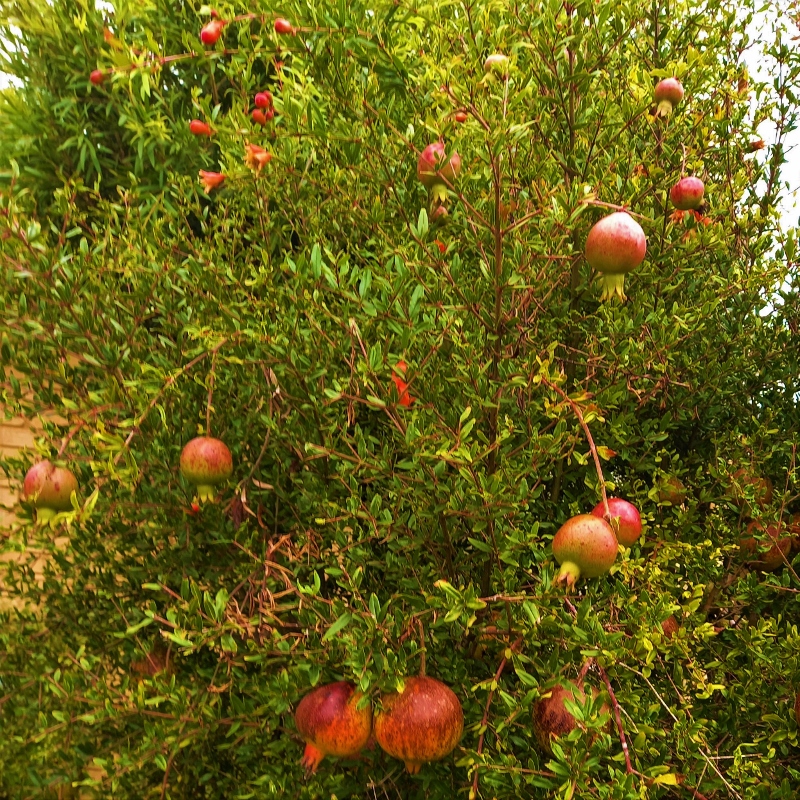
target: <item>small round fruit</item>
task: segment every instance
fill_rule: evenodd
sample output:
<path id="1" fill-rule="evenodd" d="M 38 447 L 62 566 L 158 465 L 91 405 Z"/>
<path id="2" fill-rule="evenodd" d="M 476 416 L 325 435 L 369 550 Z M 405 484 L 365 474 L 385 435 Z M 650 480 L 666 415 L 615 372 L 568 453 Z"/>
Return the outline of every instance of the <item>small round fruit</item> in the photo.
<path id="1" fill-rule="evenodd" d="M 564 583 L 569 587 L 573 586 L 579 577 L 598 577 L 608 572 L 616 558 L 618 547 L 617 539 L 611 526 L 603 519 L 592 514 L 582 514 L 571 518 L 564 523 L 555 535 L 552 546 L 554 555 L 561 567 L 555 583 Z"/>
<path id="2" fill-rule="evenodd" d="M 94 69 L 90 74 L 89 79 L 92 84 L 96 86 L 101 85 L 104 81 L 106 76 L 104 72 L 99 69 Z"/>
<path id="3" fill-rule="evenodd" d="M 611 517 L 610 523 L 619 543 L 626 547 L 631 547 L 640 537 L 642 530 L 641 516 L 637 508 L 626 500 L 619 498 L 608 498 L 608 504 Z M 592 514 L 605 520 L 605 505 L 601 502 L 592 510 Z"/>
<path id="4" fill-rule="evenodd" d="M 268 120 L 264 111 L 258 108 L 251 111 L 251 118 L 253 122 L 262 126 L 266 125 Z"/>
<path id="5" fill-rule="evenodd" d="M 222 34 L 226 21 L 216 18 L 215 18 L 202 27 L 200 37 L 203 44 L 210 46 L 216 44 Z"/>
<path id="6" fill-rule="evenodd" d="M 69 469 L 55 466 L 48 460 L 43 460 L 30 468 L 26 474 L 23 485 L 23 495 L 25 499 L 31 501 L 36 509 L 38 522 L 45 522 L 53 518 L 58 512 L 72 510 L 71 496 L 72 492 L 78 492 L 78 483 L 76 477 Z"/>
<path id="7" fill-rule="evenodd" d="M 753 520 L 747 527 L 745 536 L 740 539 L 740 548 L 753 568 L 766 572 L 776 571 L 783 566 L 791 551 L 793 543 L 791 536 L 782 536 L 788 532 L 782 523 L 772 524 L 765 527 L 763 523 Z M 761 542 L 754 537 L 755 530 L 766 533 L 766 542 Z M 767 546 L 771 541 L 771 545 L 766 551 L 761 548 Z"/>
<path id="8" fill-rule="evenodd" d="M 657 105 L 657 115 L 662 116 L 668 116 L 672 111 L 674 107 L 680 103 L 684 95 L 684 90 L 680 81 L 673 77 L 661 80 L 656 86 L 654 93 L 654 98 Z"/>
<path id="9" fill-rule="evenodd" d="M 461 166 L 461 157 L 455 150 L 447 160 L 443 141 L 439 141 L 428 145 L 419 156 L 417 167 L 417 177 L 430 191 L 432 203 L 444 203 L 447 199 L 447 188 L 444 182 L 446 179 L 450 184 L 454 183 L 460 172 Z"/>
<path id="10" fill-rule="evenodd" d="M 254 102 L 258 109 L 266 109 L 271 107 L 273 102 L 272 94 L 268 91 L 255 93 Z"/>
<path id="11" fill-rule="evenodd" d="M 747 501 L 748 491 L 747 487 L 751 487 L 754 501 L 757 506 L 762 509 L 771 503 L 773 498 L 773 485 L 769 478 L 761 477 L 753 474 L 744 468 L 740 468 L 732 475 L 733 483 L 731 487 L 731 494 L 738 505 L 744 505 Z"/>
<path id="12" fill-rule="evenodd" d="M 292 34 L 296 31 L 289 21 L 283 18 L 277 18 L 274 23 L 274 29 L 276 33 L 281 34 Z"/>
<path id="13" fill-rule="evenodd" d="M 363 696 L 351 683 L 344 681 L 318 687 L 303 697 L 298 706 L 295 715 L 296 727 L 306 743 L 304 754 L 301 762 L 308 773 L 314 773 L 325 756 L 350 757 L 358 754 L 368 742 L 372 729 L 372 707 L 369 701 L 360 706 Z"/>
<path id="14" fill-rule="evenodd" d="M 214 132 L 207 123 L 197 119 L 192 119 L 189 124 L 189 128 L 191 133 L 196 136 L 211 136 Z"/>
<path id="15" fill-rule="evenodd" d="M 405 678 L 403 692 L 394 692 L 382 697 L 382 711 L 376 713 L 374 728 L 375 736 L 382 749 L 390 755 L 404 761 L 407 771 L 411 774 L 419 773 L 422 764 L 442 759 L 454 749 L 460 739 L 463 729 L 463 713 L 459 700 L 453 691 L 443 683 L 435 679 L 421 676 Z"/>
<path id="16" fill-rule="evenodd" d="M 608 300 L 616 296 L 621 300 L 625 300 L 624 289 L 624 275 L 638 267 L 644 259 L 646 252 L 646 237 L 640 225 L 627 212 L 614 212 L 597 222 L 590 231 L 585 245 L 585 257 L 591 267 L 601 273 L 600 281 L 602 288 L 601 300 Z"/>
<path id="17" fill-rule="evenodd" d="M 469 113 L 464 110 L 460 110 L 454 113 L 454 117 L 455 121 L 459 123 L 463 123 L 467 121 L 469 117 Z"/>
<path id="18" fill-rule="evenodd" d="M 487 74 L 490 73 L 498 74 L 505 77 L 508 73 L 509 57 L 500 53 L 496 53 L 488 56 L 484 63 L 484 70 Z"/>
<path id="19" fill-rule="evenodd" d="M 686 498 L 687 494 L 687 490 L 683 483 L 676 476 L 669 476 L 662 481 L 658 490 L 658 501 L 663 504 L 668 503 L 676 506 L 682 504 Z"/>
<path id="20" fill-rule="evenodd" d="M 575 718 L 566 708 L 565 700 L 569 700 L 582 705 L 585 701 L 585 692 L 573 682 L 569 682 L 569 686 L 565 687 L 560 685 L 556 686 L 534 704 L 532 712 L 533 726 L 534 733 L 541 748 L 545 753 L 552 754 L 552 740 L 568 735 L 577 725 Z M 608 708 L 604 705 L 600 713 L 608 712 Z M 594 695 L 600 694 L 596 689 Z"/>
<path id="21" fill-rule="evenodd" d="M 200 436 L 190 441 L 183 449 L 180 459 L 180 467 L 182 475 L 197 488 L 198 499 L 202 502 L 214 499 L 215 486 L 225 481 L 231 476 L 233 469 L 231 452 L 221 440 L 212 437 Z"/>
<path id="22" fill-rule="evenodd" d="M 672 639 L 677 633 L 680 627 L 679 624 L 674 615 L 671 615 L 661 623 L 661 629 L 665 638 Z"/>
<path id="23" fill-rule="evenodd" d="M 704 185 L 703 181 L 696 177 L 684 177 L 670 189 L 670 199 L 675 208 L 682 210 L 695 210 L 699 208 L 702 203 L 704 195 Z"/>

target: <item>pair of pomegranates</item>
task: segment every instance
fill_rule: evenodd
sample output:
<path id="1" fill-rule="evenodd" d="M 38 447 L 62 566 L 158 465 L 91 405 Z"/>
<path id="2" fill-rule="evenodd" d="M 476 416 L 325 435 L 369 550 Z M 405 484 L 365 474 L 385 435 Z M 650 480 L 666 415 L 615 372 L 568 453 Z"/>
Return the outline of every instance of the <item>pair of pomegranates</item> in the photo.
<path id="1" fill-rule="evenodd" d="M 638 539 L 642 530 L 640 513 L 634 505 L 621 498 L 608 498 L 609 519 L 606 518 L 605 503 L 598 504 L 590 514 L 582 514 L 571 518 L 560 527 L 553 540 L 553 553 L 561 568 L 556 579 L 556 583 L 564 583 L 569 587 L 573 586 L 579 577 L 598 577 L 608 572 L 615 561 L 619 544 L 630 548 Z"/>
<path id="2" fill-rule="evenodd" d="M 405 678 L 403 690 L 385 695 L 381 698 L 381 710 L 373 714 L 371 702 L 349 682 L 343 681 L 318 687 L 305 696 L 299 704 L 295 716 L 296 727 L 307 744 L 301 762 L 308 772 L 313 773 L 325 756 L 350 757 L 357 755 L 368 743 L 372 734 L 385 752 L 404 761 L 407 771 L 412 774 L 419 773 L 422 764 L 442 759 L 456 747 L 463 730 L 463 714 L 459 700 L 453 691 L 443 683 L 430 677 L 420 676 Z"/>

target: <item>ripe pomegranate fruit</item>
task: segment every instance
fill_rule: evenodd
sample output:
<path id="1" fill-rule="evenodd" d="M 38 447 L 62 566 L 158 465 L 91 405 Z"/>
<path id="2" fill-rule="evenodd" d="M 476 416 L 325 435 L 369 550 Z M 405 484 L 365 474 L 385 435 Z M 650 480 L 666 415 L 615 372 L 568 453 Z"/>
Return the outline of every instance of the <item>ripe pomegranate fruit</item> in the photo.
<path id="1" fill-rule="evenodd" d="M 552 754 L 552 740 L 569 734 L 578 724 L 575 718 L 567 709 L 564 701 L 568 699 L 578 704 L 585 704 L 585 692 L 575 683 L 570 681 L 568 686 L 556 686 L 534 704 L 532 714 L 534 734 L 542 750 L 548 754 Z M 600 713 L 608 713 L 608 707 L 604 704 Z M 595 688 L 592 696 L 597 697 L 599 693 Z"/>
<path id="2" fill-rule="evenodd" d="M 677 633 L 679 629 L 679 624 L 674 616 L 672 614 L 661 623 L 661 629 L 665 638 L 672 639 Z"/>
<path id="3" fill-rule="evenodd" d="M 258 124 L 262 126 L 267 125 L 267 118 L 264 111 L 258 108 L 251 111 L 251 117 L 254 123 Z"/>
<path id="4" fill-rule="evenodd" d="M 646 253 L 646 237 L 640 225 L 627 212 L 615 212 L 602 219 L 593 226 L 588 235 L 585 248 L 585 257 L 590 266 L 602 274 L 600 278 L 602 302 L 616 297 L 624 302 L 624 275 L 640 265 Z"/>
<path id="5" fill-rule="evenodd" d="M 773 572 L 785 564 L 784 557 L 790 554 L 793 542 L 791 536 L 783 536 L 784 533 L 789 533 L 783 523 L 777 523 L 766 526 L 760 521 L 752 521 L 747 526 L 746 533 L 739 541 L 740 548 L 753 568 L 766 572 Z M 760 542 L 753 535 L 755 531 L 766 533 L 766 542 Z M 771 544 L 766 551 L 761 548 Z"/>
<path id="6" fill-rule="evenodd" d="M 675 106 L 679 104 L 684 95 L 684 90 L 680 81 L 673 77 L 662 80 L 655 86 L 654 97 L 657 107 L 656 116 L 669 116 Z"/>
<path id="7" fill-rule="evenodd" d="M 271 107 L 273 102 L 272 94 L 268 91 L 255 93 L 254 102 L 258 109 L 266 109 Z"/>
<path id="8" fill-rule="evenodd" d="M 180 469 L 182 474 L 188 481 L 196 486 L 198 499 L 201 502 L 214 499 L 215 491 L 214 486 L 227 480 L 233 472 L 232 457 L 229 449 L 221 440 L 205 436 L 201 436 L 193 439 L 184 447 L 180 457 Z"/>
<path id="9" fill-rule="evenodd" d="M 626 547 L 631 547 L 638 539 L 642 531 L 642 525 L 639 511 L 634 505 L 621 498 L 608 498 L 608 506 L 612 517 L 609 521 L 619 543 Z M 605 505 L 601 502 L 590 512 L 595 516 L 605 520 Z"/>
<path id="10" fill-rule="evenodd" d="M 670 199 L 675 208 L 682 210 L 695 210 L 699 208 L 702 203 L 704 194 L 704 185 L 703 181 L 696 177 L 684 177 L 670 189 Z"/>
<path id="11" fill-rule="evenodd" d="M 573 586 L 579 577 L 597 577 L 606 574 L 615 561 L 618 547 L 617 538 L 608 522 L 592 514 L 581 514 L 567 520 L 559 529 L 554 538 L 552 546 L 554 555 L 561 568 L 556 579 L 556 583 L 564 583 L 569 587 Z"/>
<path id="12" fill-rule="evenodd" d="M 404 691 L 391 693 L 382 697 L 382 711 L 376 713 L 374 731 L 378 743 L 385 752 L 404 761 L 407 771 L 411 774 L 417 774 L 424 763 L 442 759 L 454 749 L 460 739 L 463 729 L 463 713 L 459 700 L 453 691 L 443 683 L 433 678 L 419 676 L 404 679 Z"/>
<path id="13" fill-rule="evenodd" d="M 500 75 L 504 77 L 508 74 L 509 57 L 500 53 L 496 53 L 488 56 L 484 63 L 484 70 L 487 74 L 492 73 Z"/>
<path id="14" fill-rule="evenodd" d="M 744 505 L 747 501 L 747 495 L 751 488 L 755 505 L 762 509 L 771 503 L 773 498 L 773 485 L 769 478 L 764 478 L 753 474 L 745 468 L 739 468 L 732 476 L 732 484 L 730 494 L 738 505 Z"/>
<path id="15" fill-rule="evenodd" d="M 89 80 L 93 85 L 98 86 L 104 82 L 106 76 L 104 72 L 99 69 L 95 69 L 90 73 Z"/>
<path id="16" fill-rule="evenodd" d="M 72 510 L 71 497 L 72 492 L 78 490 L 78 482 L 73 473 L 67 468 L 54 466 L 49 460 L 43 460 L 31 467 L 26 474 L 23 484 L 23 495 L 25 499 L 31 501 L 36 509 L 38 522 L 45 522 L 51 519 L 60 511 Z"/>
<path id="17" fill-rule="evenodd" d="M 455 150 L 447 161 L 444 143 L 440 141 L 428 145 L 419 156 L 417 167 L 417 177 L 430 191 L 432 203 L 444 203 L 447 198 L 447 188 L 444 183 L 443 179 L 453 184 L 460 172 L 461 166 L 461 158 Z"/>
<path id="18" fill-rule="evenodd" d="M 343 681 L 321 686 L 306 694 L 299 703 L 295 715 L 296 726 L 306 744 L 301 763 L 309 773 L 314 773 L 325 756 L 348 757 L 356 755 L 367 743 L 371 735 L 373 714 L 371 703 L 367 702 L 359 708 L 363 695 L 349 682 Z"/>
<path id="19" fill-rule="evenodd" d="M 687 497 L 687 490 L 683 483 L 676 476 L 670 476 L 663 479 L 658 490 L 658 499 L 659 503 L 668 503 L 672 505 L 681 505 Z"/>
<path id="20" fill-rule="evenodd" d="M 463 109 L 455 112 L 454 117 L 455 121 L 459 123 L 463 123 L 467 121 L 469 117 L 468 112 Z"/>
<path id="21" fill-rule="evenodd" d="M 197 119 L 190 120 L 189 126 L 191 133 L 197 136 L 209 136 L 213 135 L 213 129 L 206 123 Z"/>
<path id="22" fill-rule="evenodd" d="M 216 44 L 222 34 L 226 21 L 218 18 L 214 18 L 201 29 L 200 37 L 203 44 L 210 46 Z"/>
<path id="23" fill-rule="evenodd" d="M 289 21 L 283 18 L 277 18 L 274 23 L 274 29 L 276 33 L 281 34 L 294 34 L 295 30 Z"/>

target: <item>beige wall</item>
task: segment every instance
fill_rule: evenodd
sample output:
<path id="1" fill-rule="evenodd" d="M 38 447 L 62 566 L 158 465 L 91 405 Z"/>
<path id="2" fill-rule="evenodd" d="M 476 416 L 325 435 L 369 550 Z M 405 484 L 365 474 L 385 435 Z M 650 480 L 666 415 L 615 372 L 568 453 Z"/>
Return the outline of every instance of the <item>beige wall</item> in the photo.
<path id="1" fill-rule="evenodd" d="M 31 423 L 21 417 L 10 420 L 0 420 L 0 458 L 5 458 L 9 456 L 16 456 L 23 447 L 32 447 L 34 442 L 34 434 Z M 0 477 L 0 528 L 7 528 L 14 522 L 14 515 L 9 511 L 17 501 L 17 490 L 10 487 L 9 482 L 5 477 Z"/>

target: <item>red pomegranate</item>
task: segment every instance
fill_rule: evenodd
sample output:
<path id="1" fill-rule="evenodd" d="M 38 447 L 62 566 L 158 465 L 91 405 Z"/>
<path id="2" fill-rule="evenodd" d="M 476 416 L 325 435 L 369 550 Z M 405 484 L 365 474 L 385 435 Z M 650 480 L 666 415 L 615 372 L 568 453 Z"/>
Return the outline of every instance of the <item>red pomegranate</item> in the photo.
<path id="1" fill-rule="evenodd" d="M 745 468 L 739 468 L 732 476 L 731 495 L 738 505 L 746 504 L 748 494 L 752 493 L 755 505 L 762 509 L 771 503 L 773 498 L 773 485 L 769 478 L 761 477 L 753 474 Z"/>
<path id="2" fill-rule="evenodd" d="M 588 235 L 585 248 L 585 257 L 591 267 L 601 273 L 600 282 L 602 290 L 601 300 L 605 301 L 617 297 L 624 302 L 624 275 L 640 265 L 646 255 L 646 237 L 640 225 L 627 212 L 615 212 L 602 219 L 593 226 Z"/>
<path id="3" fill-rule="evenodd" d="M 200 37 L 203 44 L 210 46 L 216 44 L 222 34 L 226 21 L 216 18 L 215 18 L 202 27 Z"/>
<path id="4" fill-rule="evenodd" d="M 578 724 L 575 718 L 566 707 L 565 700 L 570 700 L 579 705 L 585 703 L 585 692 L 572 681 L 566 686 L 557 685 L 534 704 L 532 712 L 534 734 L 542 750 L 547 753 L 552 753 L 552 740 L 568 735 Z M 609 708 L 605 705 L 601 708 L 601 713 L 607 713 Z M 592 691 L 595 698 L 600 693 L 596 689 Z"/>
<path id="5" fill-rule="evenodd" d="M 739 541 L 740 548 L 753 568 L 766 572 L 772 572 L 783 566 L 785 562 L 784 557 L 788 557 L 791 551 L 793 543 L 791 536 L 782 535 L 788 532 L 783 523 L 777 523 L 766 526 L 760 521 L 752 521 L 747 526 L 746 533 Z M 758 541 L 753 534 L 757 531 L 767 534 L 764 541 Z"/>
<path id="6" fill-rule="evenodd" d="M 412 677 L 404 679 L 404 689 L 400 692 L 394 692 L 382 697 L 382 711 L 376 713 L 374 729 L 376 740 L 385 752 L 404 761 L 407 771 L 412 774 L 418 773 L 424 763 L 442 759 L 454 749 L 460 739 L 463 729 L 463 713 L 459 700 L 453 691 L 442 682 L 428 677 Z"/>
<path id="7" fill-rule="evenodd" d="M 190 120 L 189 126 L 190 132 L 196 136 L 211 136 L 213 132 L 212 128 L 206 123 L 197 119 Z"/>
<path id="8" fill-rule="evenodd" d="M 592 514 L 582 514 L 571 518 L 564 523 L 555 535 L 552 546 L 554 555 L 561 568 L 556 579 L 556 583 L 564 583 L 569 587 L 573 586 L 579 577 L 598 577 L 608 572 L 616 559 L 618 544 L 613 530 L 607 521 Z"/>
<path id="9" fill-rule="evenodd" d="M 180 469 L 183 476 L 197 488 L 197 495 L 200 502 L 214 499 L 215 492 L 214 487 L 228 479 L 233 472 L 232 457 L 230 451 L 226 445 L 218 439 L 204 436 L 200 436 L 190 441 L 183 449 L 180 459 Z"/>
<path id="10" fill-rule="evenodd" d="M 254 102 L 257 108 L 262 109 L 266 109 L 271 107 L 273 102 L 272 94 L 268 91 L 255 93 Z"/>
<path id="11" fill-rule="evenodd" d="M 687 497 L 687 489 L 680 479 L 674 476 L 670 476 L 663 479 L 658 488 L 658 501 L 661 503 L 668 503 L 672 505 L 681 505 Z"/>
<path id="12" fill-rule="evenodd" d="M 350 757 L 359 753 L 368 742 L 372 729 L 372 707 L 370 702 L 361 703 L 363 696 L 350 682 L 342 681 L 318 687 L 303 697 L 298 706 L 295 715 L 296 727 L 306 743 L 304 754 L 301 762 L 308 772 L 314 773 L 325 756 Z"/>
<path id="13" fill-rule="evenodd" d="M 699 208 L 702 203 L 704 195 L 704 185 L 703 181 L 696 177 L 684 177 L 670 189 L 670 199 L 675 208 L 682 210 L 695 210 Z"/>
<path id="14" fill-rule="evenodd" d="M 281 34 L 294 34 L 295 30 L 291 23 L 287 20 L 283 18 L 277 18 L 274 23 L 274 29 L 276 33 Z"/>
<path id="15" fill-rule="evenodd" d="M 417 177 L 430 191 L 432 203 L 444 203 L 447 199 L 447 188 L 444 183 L 446 179 L 450 184 L 454 183 L 461 170 L 461 157 L 455 150 L 447 160 L 444 143 L 440 141 L 428 145 L 419 156 L 417 167 Z"/>
<path id="16" fill-rule="evenodd" d="M 666 116 L 670 115 L 674 107 L 680 103 L 684 95 L 684 90 L 680 81 L 676 77 L 661 80 L 656 86 L 654 93 L 654 98 L 657 105 L 657 116 Z"/>
<path id="17" fill-rule="evenodd" d="M 43 460 L 30 468 L 26 474 L 23 485 L 23 495 L 25 499 L 31 501 L 36 509 L 38 522 L 50 521 L 59 511 L 67 511 L 72 509 L 71 494 L 78 491 L 78 482 L 73 473 L 67 468 L 54 466 L 49 460 Z"/>
<path id="18" fill-rule="evenodd" d="M 90 73 L 89 80 L 93 85 L 98 86 L 104 82 L 106 76 L 104 72 L 99 69 L 95 69 Z"/>
<path id="19" fill-rule="evenodd" d="M 672 639 L 677 633 L 680 627 L 680 626 L 674 615 L 671 615 L 661 623 L 661 629 L 665 638 Z"/>
<path id="20" fill-rule="evenodd" d="M 266 125 L 268 120 L 266 115 L 264 111 L 256 107 L 251 113 L 251 118 L 253 122 L 262 126 Z"/>
<path id="21" fill-rule="evenodd" d="M 626 547 L 631 547 L 638 539 L 642 531 L 641 517 L 637 508 L 629 502 L 620 498 L 608 498 L 608 504 L 611 517 L 610 523 L 619 543 Z M 592 510 L 592 514 L 605 520 L 605 505 L 601 502 Z"/>

